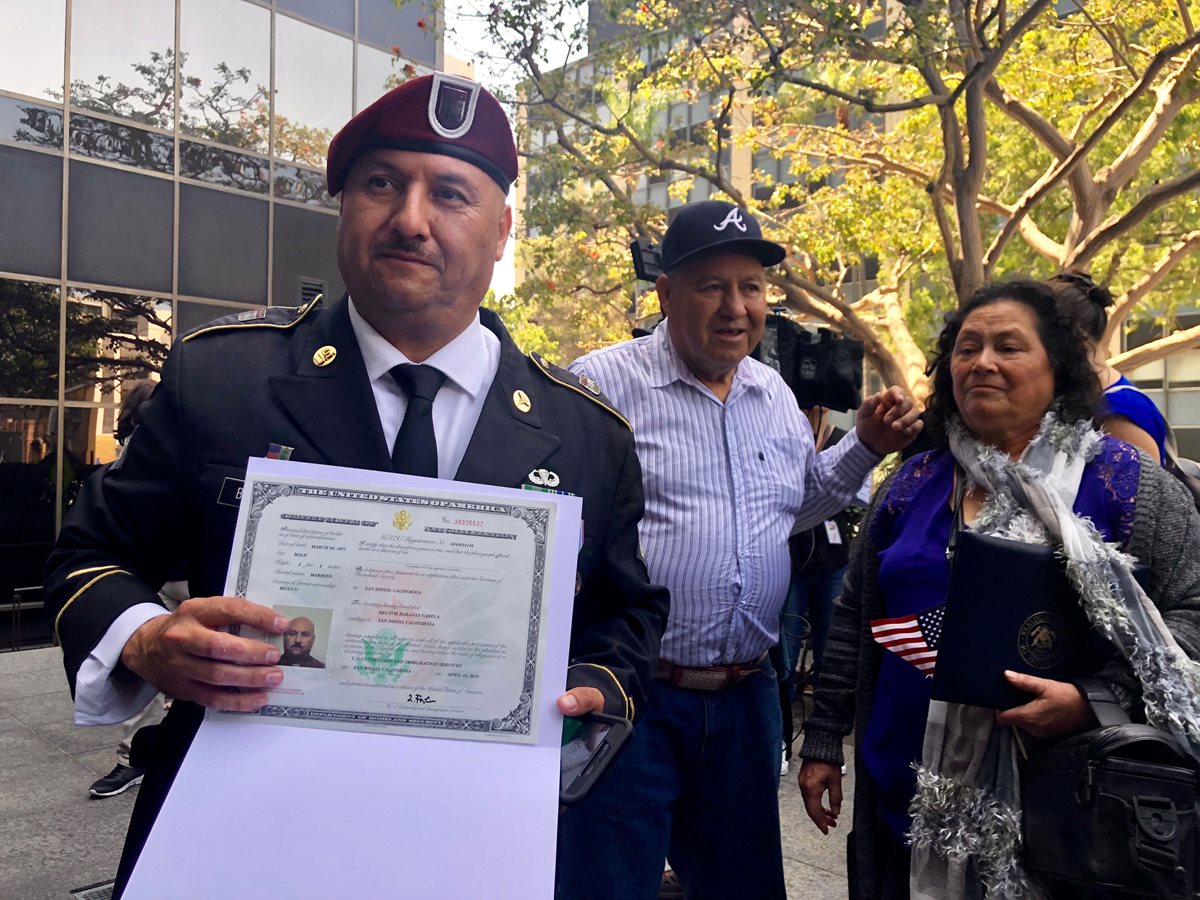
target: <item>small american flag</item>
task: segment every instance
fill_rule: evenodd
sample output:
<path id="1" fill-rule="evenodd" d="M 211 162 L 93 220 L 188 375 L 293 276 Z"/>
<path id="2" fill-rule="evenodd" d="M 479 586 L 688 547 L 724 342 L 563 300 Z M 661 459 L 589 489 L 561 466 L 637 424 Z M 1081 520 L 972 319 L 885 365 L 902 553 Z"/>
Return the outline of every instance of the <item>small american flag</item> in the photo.
<path id="1" fill-rule="evenodd" d="M 871 631 L 875 641 L 928 675 L 934 670 L 945 611 L 945 603 L 915 614 L 896 618 L 879 619 L 871 622 Z"/>

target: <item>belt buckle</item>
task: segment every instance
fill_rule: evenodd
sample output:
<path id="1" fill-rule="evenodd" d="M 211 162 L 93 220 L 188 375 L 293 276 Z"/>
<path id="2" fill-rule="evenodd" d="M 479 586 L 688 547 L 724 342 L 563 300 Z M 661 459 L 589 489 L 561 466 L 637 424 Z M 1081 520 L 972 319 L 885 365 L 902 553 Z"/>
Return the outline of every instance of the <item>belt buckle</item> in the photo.
<path id="1" fill-rule="evenodd" d="M 677 686 L 687 689 L 711 692 L 717 692 L 725 689 L 731 684 L 729 669 L 722 667 L 713 667 L 706 669 L 692 669 L 682 668 L 676 671 L 680 677 Z"/>

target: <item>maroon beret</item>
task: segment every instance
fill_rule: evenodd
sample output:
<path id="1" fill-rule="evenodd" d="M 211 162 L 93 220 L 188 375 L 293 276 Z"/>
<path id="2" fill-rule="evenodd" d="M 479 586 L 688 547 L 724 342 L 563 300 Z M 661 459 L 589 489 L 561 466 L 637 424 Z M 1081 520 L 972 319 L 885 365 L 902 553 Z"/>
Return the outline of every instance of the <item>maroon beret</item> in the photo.
<path id="1" fill-rule="evenodd" d="M 390 91 L 352 118 L 332 139 L 327 158 L 327 178 L 329 195 L 335 196 L 341 191 L 352 163 L 359 154 L 373 149 L 384 148 L 445 154 L 475 165 L 491 177 L 506 194 L 517 175 L 517 155 L 512 131 L 505 113 L 495 97 L 473 80 L 441 73 L 410 79 Z"/>

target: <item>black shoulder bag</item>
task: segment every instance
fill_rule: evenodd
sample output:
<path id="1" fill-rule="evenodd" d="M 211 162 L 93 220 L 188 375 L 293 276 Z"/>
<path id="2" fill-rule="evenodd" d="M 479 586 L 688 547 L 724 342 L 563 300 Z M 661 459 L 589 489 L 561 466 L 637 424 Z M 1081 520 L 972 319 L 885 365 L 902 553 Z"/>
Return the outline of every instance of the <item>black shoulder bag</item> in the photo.
<path id="1" fill-rule="evenodd" d="M 1132 724 L 1103 681 L 1092 678 L 1075 680 L 1090 702 L 1101 727 L 1035 749 L 1020 767 L 1025 866 L 1050 884 L 1079 886 L 1099 895 L 1126 897 L 1195 898 L 1200 890 L 1200 774 L 1195 763 L 1173 737 L 1146 724 Z"/>
<path id="2" fill-rule="evenodd" d="M 1003 682 L 1001 671 L 1006 667 L 1076 684 L 1091 703 L 1099 728 L 1035 748 L 1020 767 L 1025 867 L 1053 887 L 1071 886 L 1085 889 L 1087 896 L 1200 898 L 1200 768 L 1172 736 L 1146 724 L 1132 724 L 1103 681 L 1079 674 L 1097 672 L 1112 649 L 1092 631 L 1052 549 L 963 530 L 964 479 L 957 475 L 955 517 L 946 554 L 952 559 L 951 582 L 931 693 L 934 698 L 1005 709 L 1030 699 Z M 1060 618 L 1054 661 L 1027 639 L 1055 618 Z"/>

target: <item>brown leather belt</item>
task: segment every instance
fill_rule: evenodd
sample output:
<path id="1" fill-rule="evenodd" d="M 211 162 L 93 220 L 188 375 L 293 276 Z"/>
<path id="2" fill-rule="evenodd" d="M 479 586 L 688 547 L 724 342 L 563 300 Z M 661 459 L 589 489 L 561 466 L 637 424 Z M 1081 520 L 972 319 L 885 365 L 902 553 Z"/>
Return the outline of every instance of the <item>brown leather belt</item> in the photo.
<path id="1" fill-rule="evenodd" d="M 762 671 L 762 663 L 766 653 L 756 661 L 728 666 L 690 667 L 678 665 L 665 661 L 659 661 L 656 672 L 656 679 L 665 681 L 678 688 L 701 691 L 721 691 L 737 685 L 751 676 Z"/>

